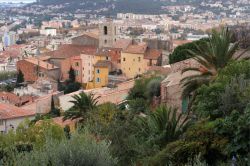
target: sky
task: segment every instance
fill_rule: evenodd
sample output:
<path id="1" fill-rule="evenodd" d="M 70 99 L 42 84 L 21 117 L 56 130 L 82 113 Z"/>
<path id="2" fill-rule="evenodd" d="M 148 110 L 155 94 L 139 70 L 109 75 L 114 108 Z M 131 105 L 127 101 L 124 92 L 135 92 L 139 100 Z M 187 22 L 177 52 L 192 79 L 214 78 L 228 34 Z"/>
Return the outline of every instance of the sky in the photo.
<path id="1" fill-rule="evenodd" d="M 15 3 L 24 2 L 26 3 L 30 2 L 34 2 L 36 0 L 0 0 L 0 4 L 2 2 L 10 2 Z"/>

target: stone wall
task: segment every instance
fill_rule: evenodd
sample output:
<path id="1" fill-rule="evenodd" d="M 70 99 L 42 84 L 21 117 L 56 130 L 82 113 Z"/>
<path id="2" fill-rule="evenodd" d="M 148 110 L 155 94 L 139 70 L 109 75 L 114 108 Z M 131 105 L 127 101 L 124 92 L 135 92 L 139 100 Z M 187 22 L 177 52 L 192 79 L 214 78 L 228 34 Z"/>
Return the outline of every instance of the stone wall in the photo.
<path id="1" fill-rule="evenodd" d="M 20 108 L 22 108 L 26 110 L 33 110 L 33 111 L 35 110 L 37 114 L 43 114 L 48 113 L 51 109 L 51 103 L 52 95 L 54 100 L 55 105 L 59 105 L 59 97 L 63 95 L 63 93 L 61 92 L 55 92 L 39 98 L 33 102 L 29 104 L 25 105 Z"/>

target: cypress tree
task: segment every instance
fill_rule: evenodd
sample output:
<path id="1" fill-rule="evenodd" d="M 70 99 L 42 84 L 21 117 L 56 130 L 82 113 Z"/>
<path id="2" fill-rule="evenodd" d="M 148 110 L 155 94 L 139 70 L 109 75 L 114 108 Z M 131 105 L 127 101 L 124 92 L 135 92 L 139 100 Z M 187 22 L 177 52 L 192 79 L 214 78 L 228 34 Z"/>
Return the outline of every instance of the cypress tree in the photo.
<path id="1" fill-rule="evenodd" d="M 24 76 L 21 70 L 19 68 L 17 76 L 16 85 L 17 87 L 21 86 L 19 85 L 24 82 Z"/>
<path id="2" fill-rule="evenodd" d="M 76 79 L 75 72 L 73 68 L 71 66 L 70 69 L 68 73 L 69 75 L 69 81 L 70 83 L 74 83 Z"/>

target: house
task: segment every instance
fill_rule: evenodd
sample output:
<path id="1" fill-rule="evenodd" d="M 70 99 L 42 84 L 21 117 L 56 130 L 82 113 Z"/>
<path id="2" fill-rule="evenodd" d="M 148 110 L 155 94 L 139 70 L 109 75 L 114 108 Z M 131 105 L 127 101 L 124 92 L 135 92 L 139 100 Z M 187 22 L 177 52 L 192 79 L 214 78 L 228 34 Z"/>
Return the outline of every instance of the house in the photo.
<path id="1" fill-rule="evenodd" d="M 183 61 L 175 63 L 171 65 L 171 71 L 169 75 L 161 82 L 161 103 L 166 105 L 170 107 L 178 108 L 178 110 L 184 112 L 187 110 L 188 104 L 188 99 L 183 99 L 182 96 L 183 89 L 181 84 L 181 80 L 186 77 L 189 76 L 193 75 L 197 73 L 196 71 L 192 71 L 186 72 L 182 74 L 182 70 L 186 68 L 193 67 L 198 67 L 201 65 L 193 59 L 188 59 Z"/>
<path id="2" fill-rule="evenodd" d="M 138 75 L 145 73 L 151 66 L 160 66 L 161 64 L 161 59 L 162 53 L 160 50 L 154 49 L 150 49 L 146 43 L 142 43 L 136 44 L 138 43 L 134 43 L 130 45 L 126 49 L 121 52 L 121 69 L 123 74 L 125 74 L 125 76 L 129 78 L 133 78 L 137 76 Z"/>
<path id="3" fill-rule="evenodd" d="M 60 74 L 60 79 L 64 81 L 68 79 L 68 73 L 71 67 L 75 70 L 76 74 L 76 80 L 79 82 L 83 83 L 87 83 L 85 78 L 86 72 L 85 66 L 86 68 L 85 56 L 91 56 L 95 55 L 96 51 L 96 47 L 67 44 L 68 45 L 62 45 L 58 50 L 49 52 L 44 54 L 43 56 L 49 56 L 48 60 L 45 60 L 49 63 L 54 64 L 60 68 L 61 76 Z"/>
<path id="4" fill-rule="evenodd" d="M 1 92 L 0 93 L 0 103 L 4 103 L 11 104 L 17 106 L 21 106 L 31 102 L 36 98 L 32 97 L 34 96 L 28 95 L 19 96 L 13 93 L 9 92 L 3 92 L 5 91 Z"/>
<path id="5" fill-rule="evenodd" d="M 88 83 L 87 85 L 87 89 L 89 89 L 105 87 L 108 85 L 108 78 L 109 72 L 111 68 L 111 62 L 106 60 L 101 60 L 97 61 L 94 65 L 93 80 Z"/>
<path id="6" fill-rule="evenodd" d="M 21 60 L 17 62 L 17 70 L 21 70 L 24 76 L 24 80 L 27 82 L 34 82 L 36 81 L 40 78 L 49 78 L 54 80 L 58 80 L 60 77 L 60 69 L 56 66 L 53 64 L 51 64 L 38 58 L 35 58 L 31 57 L 33 58 L 29 58 Z"/>
<path id="7" fill-rule="evenodd" d="M 97 60 L 97 61 L 100 60 L 105 60 L 110 61 L 112 65 L 110 69 L 110 73 L 112 71 L 116 71 L 120 69 L 121 69 L 121 54 L 122 48 L 101 48 L 97 50 L 96 56 L 102 57 Z"/>
<path id="8" fill-rule="evenodd" d="M 16 71 L 16 62 L 20 59 L 21 59 L 24 53 L 26 45 L 13 45 L 6 48 L 2 51 L 0 51 L 0 71 Z"/>
<path id="9" fill-rule="evenodd" d="M 22 122 L 26 119 L 33 120 L 35 117 L 35 111 L 28 111 L 24 109 L 12 105 L 1 103 L 0 104 L 0 132 L 5 133 L 6 133 L 11 130 L 15 130 L 19 125 Z"/>

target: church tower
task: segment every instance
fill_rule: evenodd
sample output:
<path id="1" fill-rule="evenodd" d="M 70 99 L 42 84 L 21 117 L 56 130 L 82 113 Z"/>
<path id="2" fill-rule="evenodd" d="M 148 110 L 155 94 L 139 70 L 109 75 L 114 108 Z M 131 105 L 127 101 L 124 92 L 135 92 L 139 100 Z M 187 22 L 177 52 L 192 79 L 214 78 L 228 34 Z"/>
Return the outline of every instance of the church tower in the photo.
<path id="1" fill-rule="evenodd" d="M 106 20 L 106 21 L 99 24 L 99 48 L 106 47 L 112 47 L 115 42 L 116 42 L 117 38 L 117 27 L 113 22 L 113 21 L 109 19 L 110 20 Z"/>

